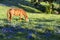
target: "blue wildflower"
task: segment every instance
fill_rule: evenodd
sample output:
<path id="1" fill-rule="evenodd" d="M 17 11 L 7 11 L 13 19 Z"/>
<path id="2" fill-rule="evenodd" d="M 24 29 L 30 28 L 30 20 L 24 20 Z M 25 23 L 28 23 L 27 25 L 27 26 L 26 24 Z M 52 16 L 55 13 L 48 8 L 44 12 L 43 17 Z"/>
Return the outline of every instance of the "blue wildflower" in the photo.
<path id="1" fill-rule="evenodd" d="M 27 30 L 28 34 L 32 34 L 33 32 L 31 30 Z"/>
<path id="2" fill-rule="evenodd" d="M 38 34 L 35 30 L 34 34 Z"/>
<path id="3" fill-rule="evenodd" d="M 18 29 L 17 30 L 21 32 L 25 32 L 26 30 L 22 28 Z"/>
<path id="4" fill-rule="evenodd" d="M 30 35 L 26 36 L 26 38 L 31 39 L 32 37 L 33 36 Z"/>
<path id="5" fill-rule="evenodd" d="M 15 33 L 15 29 L 13 28 L 2 28 L 2 32 L 5 33 Z"/>
<path id="6" fill-rule="evenodd" d="M 14 27 L 17 29 L 18 29 L 22 28 L 19 26 Z"/>
<path id="7" fill-rule="evenodd" d="M 52 34 L 48 31 L 49 32 L 44 33 L 45 37 L 50 37 L 51 35 Z"/>
<path id="8" fill-rule="evenodd" d="M 9 39 L 14 37 L 12 36 L 14 35 L 10 35 L 6 37 Z"/>

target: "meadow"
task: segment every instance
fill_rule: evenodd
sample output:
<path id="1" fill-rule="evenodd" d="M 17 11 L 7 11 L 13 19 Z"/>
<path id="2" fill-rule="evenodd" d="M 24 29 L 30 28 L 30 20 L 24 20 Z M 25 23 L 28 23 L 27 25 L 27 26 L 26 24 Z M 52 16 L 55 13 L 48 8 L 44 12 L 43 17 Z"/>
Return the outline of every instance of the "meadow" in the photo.
<path id="1" fill-rule="evenodd" d="M 13 7 L 10 3 L 9 5 L 4 3 L 5 2 L 1 3 L 0 4 L 0 40 L 60 40 L 60 14 L 48 14 L 44 13 L 39 10 L 27 5 L 20 4 L 16 5 L 16 3 L 13 3 Z M 17 8 L 19 7 L 24 9 L 24 11 L 25 9 L 27 13 L 29 18 L 29 22 L 25 22 L 25 20 L 20 21 L 19 19 L 20 18 L 15 16 L 12 18 L 12 22 L 11 23 L 7 21 L 7 10 L 10 8 L 12 8 L 10 7 Z M 30 3 L 29 5 L 31 5 Z M 14 6 L 14 4 L 15 4 L 15 5 Z M 21 6 L 18 6 L 19 5 Z"/>

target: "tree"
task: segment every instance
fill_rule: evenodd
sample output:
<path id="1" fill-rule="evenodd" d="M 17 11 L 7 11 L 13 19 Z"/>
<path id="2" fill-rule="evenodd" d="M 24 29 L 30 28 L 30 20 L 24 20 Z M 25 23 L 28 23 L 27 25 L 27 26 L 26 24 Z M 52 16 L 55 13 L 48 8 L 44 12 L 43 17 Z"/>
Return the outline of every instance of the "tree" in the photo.
<path id="1" fill-rule="evenodd" d="M 36 2 L 36 0 L 31 0 L 31 4 L 32 3 Z"/>
<path id="2" fill-rule="evenodd" d="M 54 0 L 43 0 L 46 2 L 47 1 L 49 4 L 50 5 L 46 7 L 46 12 L 49 13 L 53 13 L 54 9 L 54 5 L 52 4 Z"/>

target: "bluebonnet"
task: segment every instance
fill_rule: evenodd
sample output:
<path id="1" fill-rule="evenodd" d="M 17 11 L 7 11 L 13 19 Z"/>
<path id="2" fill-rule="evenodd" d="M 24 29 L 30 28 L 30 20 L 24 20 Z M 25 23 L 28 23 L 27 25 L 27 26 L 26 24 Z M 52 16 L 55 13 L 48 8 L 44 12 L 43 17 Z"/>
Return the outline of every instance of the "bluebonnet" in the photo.
<path id="1" fill-rule="evenodd" d="M 32 34 L 34 32 L 31 30 L 27 29 L 28 34 Z"/>
<path id="2" fill-rule="evenodd" d="M 25 37 L 29 39 L 32 38 L 33 38 L 32 35 L 33 31 L 31 30 L 18 27 L 17 28 L 15 27 L 3 27 L 2 29 L 2 33 L 7 34 L 6 38 L 7 36 L 7 38 L 11 38 L 15 35 L 12 34 L 16 34 L 18 32 L 24 32 L 25 34 L 25 31 L 28 35 Z"/>
<path id="3" fill-rule="evenodd" d="M 13 38 L 14 36 L 14 34 L 18 33 L 14 30 L 17 30 L 13 27 L 3 27 L 2 29 L 2 33 L 6 35 L 4 36 L 9 39 L 9 38 Z"/>
<path id="4" fill-rule="evenodd" d="M 44 33 L 44 36 L 48 38 L 49 37 L 52 35 L 50 31 L 48 31 Z"/>
<path id="5" fill-rule="evenodd" d="M 26 38 L 29 39 L 33 38 L 32 35 L 33 31 L 28 29 L 26 29 L 27 33 L 27 34 Z"/>
<path id="6" fill-rule="evenodd" d="M 30 35 L 25 38 L 31 39 L 33 37 Z"/>
<path id="7" fill-rule="evenodd" d="M 11 39 L 9 38 L 13 38 L 13 35 L 10 35 L 5 38 Z"/>
<path id="8" fill-rule="evenodd" d="M 5 27 L 3 29 L 2 27 L 2 32 L 5 33 L 15 33 L 15 29 L 12 27 L 13 28 L 9 27 L 11 28 Z"/>
<path id="9" fill-rule="evenodd" d="M 19 32 L 26 32 L 26 29 L 21 28 L 16 30 Z"/>
<path id="10" fill-rule="evenodd" d="M 19 26 L 14 27 L 17 29 L 18 29 L 22 28 Z"/>
<path id="11" fill-rule="evenodd" d="M 28 39 L 29 39 L 33 38 L 31 34 L 30 36 L 29 34 L 25 37 Z"/>
<path id="12" fill-rule="evenodd" d="M 38 34 L 35 30 L 34 34 Z"/>

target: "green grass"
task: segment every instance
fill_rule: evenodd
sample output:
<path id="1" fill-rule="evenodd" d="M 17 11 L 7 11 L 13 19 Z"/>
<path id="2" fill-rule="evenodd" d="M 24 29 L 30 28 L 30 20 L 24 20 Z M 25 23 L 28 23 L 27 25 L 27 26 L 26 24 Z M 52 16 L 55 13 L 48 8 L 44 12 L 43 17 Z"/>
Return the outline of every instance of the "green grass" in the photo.
<path id="1" fill-rule="evenodd" d="M 1 31 L 0 31 L 0 38 L 1 40 L 60 40 L 60 34 L 56 32 L 60 32 L 59 30 L 60 30 L 60 15 L 56 15 L 56 14 L 46 14 L 46 13 L 43 13 L 39 10 L 35 8 L 21 4 L 18 4 L 20 8 L 20 7 L 24 9 L 26 9 L 26 12 L 27 12 L 29 19 L 29 22 L 25 22 L 25 20 L 23 20 L 21 21 L 19 20 L 19 17 L 17 17 L 15 16 L 12 18 L 12 22 L 10 23 L 7 21 L 7 14 L 6 13 L 7 13 L 7 10 L 10 8 L 12 8 L 8 6 L 0 6 L 0 27 L 11 27 L 12 25 L 14 27 L 18 26 L 18 27 L 20 27 L 26 30 L 27 29 L 33 31 L 33 33 L 32 33 L 32 37 L 34 37 L 32 39 L 28 39 L 24 37 L 27 36 L 28 34 L 27 34 L 28 32 L 25 31 L 24 33 L 23 32 L 19 32 L 17 34 L 14 34 L 14 38 L 8 39 L 5 36 L 8 36 L 6 34 L 1 33 Z M 46 36 L 42 35 L 48 31 L 52 32 L 52 36 L 50 37 L 47 36 L 48 38 L 46 38 Z M 35 34 L 34 31 L 37 32 L 38 34 Z M 42 2 L 41 4 L 44 4 L 45 5 L 45 3 Z M 14 6 L 14 7 L 18 7 L 18 6 Z M 4 36 L 4 38 L 2 36 Z M 29 1 L 30 2 L 30 1 Z M 14 4 L 14 3 L 13 3 Z M 34 12 L 33 12 L 34 11 Z M 1 37 L 2 37 L 2 38 Z M 33 39 L 34 38 L 34 39 Z"/>
<path id="2" fill-rule="evenodd" d="M 26 11 L 27 13 L 29 18 L 29 22 L 25 22 L 25 20 L 23 20 L 21 21 L 19 20 L 19 17 L 13 17 L 11 24 L 8 24 L 8 21 L 7 21 L 7 14 L 6 14 L 8 9 L 12 7 L 8 7 L 8 6 L 0 6 L 0 27 L 6 27 L 7 25 L 12 25 L 13 27 L 18 26 L 25 29 L 34 30 L 39 33 L 38 34 L 34 34 L 34 33 L 32 35 L 34 39 L 32 39 L 32 40 L 48 40 L 42 34 L 46 32 L 46 30 L 50 30 L 52 32 L 53 31 L 54 33 L 52 33 L 52 36 L 50 38 L 48 38 L 49 40 L 55 40 L 56 39 L 56 40 L 59 40 L 59 38 L 60 36 L 58 34 L 55 33 L 57 29 L 58 30 L 60 25 L 60 15 L 56 15 L 56 14 L 46 14 L 46 13 L 33 13 L 31 12 L 31 13 Z M 8 40 L 20 40 L 21 39 L 21 40 L 28 40 L 24 36 L 28 35 L 26 33 L 21 33 L 19 32 L 19 33 L 15 34 L 15 36 L 14 36 L 15 38 L 13 38 Z M 28 10 L 28 9 L 33 9 L 34 11 L 36 11 L 36 12 L 41 12 L 38 10 L 34 8 L 28 6 L 25 6 L 25 5 L 20 5 Z M 41 38 L 39 38 L 39 35 L 42 35 L 42 37 Z M 1 40 L 4 40 L 5 38 Z M 11 27 L 9 26 L 9 27 Z M 41 34 L 41 33 L 43 33 Z M 30 10 L 29 10 L 30 11 Z M 31 39 L 30 40 L 31 40 Z"/>

